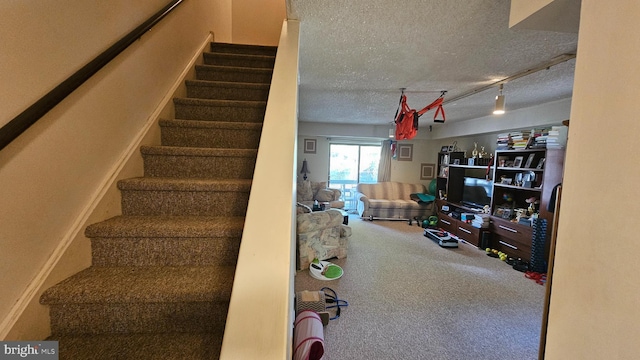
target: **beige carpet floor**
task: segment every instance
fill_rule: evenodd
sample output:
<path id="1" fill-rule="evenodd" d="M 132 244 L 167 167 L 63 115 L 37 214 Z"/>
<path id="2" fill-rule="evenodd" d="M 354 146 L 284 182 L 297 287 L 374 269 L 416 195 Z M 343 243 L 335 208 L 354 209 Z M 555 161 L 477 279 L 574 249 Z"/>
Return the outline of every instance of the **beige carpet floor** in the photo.
<path id="1" fill-rule="evenodd" d="M 330 321 L 325 328 L 325 359 L 404 359 L 537 359 L 545 287 L 537 284 L 503 262 L 485 255 L 485 251 L 463 243 L 456 249 L 444 249 L 424 236 L 421 228 L 402 221 L 365 221 L 351 214 L 349 224 L 353 230 L 347 258 L 329 260 L 343 267 L 345 274 L 339 280 L 323 281 L 312 278 L 307 269 L 296 273 L 295 290 L 319 290 L 325 286 L 335 290 L 340 298 L 348 301 L 349 306 L 342 309 L 340 318 Z"/>

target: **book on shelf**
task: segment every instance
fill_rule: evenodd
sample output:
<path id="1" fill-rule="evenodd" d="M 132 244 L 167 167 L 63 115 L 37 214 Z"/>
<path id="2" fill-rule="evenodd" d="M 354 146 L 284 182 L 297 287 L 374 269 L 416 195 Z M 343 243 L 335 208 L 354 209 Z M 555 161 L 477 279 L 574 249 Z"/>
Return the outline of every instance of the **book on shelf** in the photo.
<path id="1" fill-rule="evenodd" d="M 472 221 L 471 220 L 471 225 L 476 228 L 488 228 L 490 223 L 490 219 L 489 214 L 474 214 L 474 217 Z"/>
<path id="2" fill-rule="evenodd" d="M 550 128 L 546 128 L 526 130 L 514 131 L 507 133 L 502 133 L 498 134 L 497 143 L 497 150 L 521 150 L 526 149 L 563 148 L 564 146 L 560 144 L 559 139 L 563 126 L 553 126 Z"/>
<path id="3" fill-rule="evenodd" d="M 498 134 L 496 145 L 497 143 L 497 150 L 505 150 L 509 149 L 512 143 L 512 140 L 509 133 L 499 133 L 501 134 Z"/>

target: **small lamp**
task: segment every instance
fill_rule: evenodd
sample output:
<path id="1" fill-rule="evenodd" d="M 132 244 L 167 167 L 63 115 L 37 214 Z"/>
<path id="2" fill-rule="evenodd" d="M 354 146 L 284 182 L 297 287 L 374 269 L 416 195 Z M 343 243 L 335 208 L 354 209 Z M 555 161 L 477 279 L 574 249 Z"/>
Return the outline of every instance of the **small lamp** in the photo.
<path id="1" fill-rule="evenodd" d="M 498 115 L 504 114 L 505 112 L 505 98 L 502 92 L 503 88 L 503 84 L 500 84 L 499 90 L 499 94 L 496 98 L 496 102 L 493 114 Z"/>
<path id="2" fill-rule="evenodd" d="M 308 168 L 307 160 L 305 158 L 303 161 L 302 168 L 300 172 L 302 175 L 303 173 L 303 179 L 306 180 L 307 180 L 307 173 L 311 173 L 310 172 Z"/>

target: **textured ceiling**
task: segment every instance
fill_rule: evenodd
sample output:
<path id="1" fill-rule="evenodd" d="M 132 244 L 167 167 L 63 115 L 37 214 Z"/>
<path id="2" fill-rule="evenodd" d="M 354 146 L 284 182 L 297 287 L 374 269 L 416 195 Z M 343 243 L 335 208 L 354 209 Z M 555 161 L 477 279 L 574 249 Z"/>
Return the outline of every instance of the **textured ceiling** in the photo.
<path id="1" fill-rule="evenodd" d="M 447 100 L 540 65 L 563 54 L 576 52 L 577 34 L 509 28 L 510 0 L 299 0 L 287 0 L 288 18 L 301 20 L 299 117 L 302 122 L 371 124 L 385 125 L 391 122 L 396 110 L 401 88 L 406 88 L 409 107 L 420 109 L 435 100 L 443 89 L 447 91 L 445 99 L 446 123 L 477 118 L 491 114 L 498 89 L 494 88 L 454 101 Z M 507 111 L 571 97 L 575 59 L 566 62 L 504 84 Z M 432 124 L 433 110 L 421 118 L 421 124 Z"/>

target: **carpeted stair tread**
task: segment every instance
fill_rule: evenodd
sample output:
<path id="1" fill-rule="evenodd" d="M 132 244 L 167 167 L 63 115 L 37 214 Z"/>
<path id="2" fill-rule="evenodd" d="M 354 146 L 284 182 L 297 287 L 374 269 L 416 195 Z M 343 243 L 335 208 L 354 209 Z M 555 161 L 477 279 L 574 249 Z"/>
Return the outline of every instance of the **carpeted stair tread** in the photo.
<path id="1" fill-rule="evenodd" d="M 198 79 L 202 80 L 217 81 L 240 82 L 263 83 L 270 83 L 271 81 L 273 70 L 265 68 L 252 68 L 232 66 L 200 65 L 195 66 L 197 80 Z"/>
<path id="2" fill-rule="evenodd" d="M 249 74 L 267 74 L 272 75 L 274 69 L 264 68 L 259 68 L 236 66 L 224 66 L 216 65 L 202 64 L 200 65 L 195 65 L 196 70 L 206 70 L 216 72 L 235 72 Z M 245 83 L 247 82 L 251 83 L 251 81 L 230 81 L 233 82 L 241 82 Z M 225 81 L 223 80 L 208 80 L 211 81 Z M 259 83 L 264 83 L 262 82 L 256 82 Z M 202 78 L 198 80 L 203 80 Z"/>
<path id="3" fill-rule="evenodd" d="M 255 158 L 257 155 L 257 149 L 237 149 L 215 148 L 188 147 L 168 146 L 141 146 L 141 153 L 144 155 L 156 155 L 179 156 L 225 157 L 242 157 Z"/>
<path id="4" fill-rule="evenodd" d="M 90 267 L 68 278 L 45 291 L 39 300 L 43 304 L 116 303 L 162 303 L 191 302 L 227 302 L 230 298 L 235 266 L 214 266 L 182 267 L 160 266 L 156 267 Z"/>
<path id="5" fill-rule="evenodd" d="M 181 105 L 203 106 L 222 107 L 234 107 L 257 108 L 262 108 L 266 107 L 266 101 L 257 101 L 235 100 L 226 100 L 204 99 L 182 98 L 174 98 L 174 104 Z"/>
<path id="6" fill-rule="evenodd" d="M 221 100 L 190 98 L 173 98 L 175 117 L 188 120 L 230 121 L 249 122 L 263 122 L 266 108 L 266 101 L 232 100 Z"/>
<path id="7" fill-rule="evenodd" d="M 220 81 L 198 80 L 185 80 L 185 84 L 188 86 L 197 86 L 213 88 L 223 88 L 246 89 L 265 90 L 269 90 L 271 84 L 265 83 L 254 83 L 236 82 Z"/>
<path id="8" fill-rule="evenodd" d="M 189 238 L 202 237 L 238 237 L 242 235 L 245 218 L 240 216 L 231 217 L 201 216 L 117 216 L 88 226 L 85 231 L 85 235 L 90 238 L 123 238 L 127 237 L 134 238 L 175 237 Z"/>
<path id="9" fill-rule="evenodd" d="M 189 98 L 218 99 L 219 100 L 238 100 L 261 101 L 266 101 L 269 95 L 270 84 L 264 83 L 225 82 L 221 81 L 195 80 L 186 80 L 187 96 Z"/>
<path id="10" fill-rule="evenodd" d="M 158 122 L 161 127 L 191 128 L 216 129 L 246 130 L 261 130 L 263 125 L 262 123 L 250 122 L 236 122 L 214 121 L 188 120 L 176 119 L 163 119 Z"/>
<path id="11" fill-rule="evenodd" d="M 217 49 L 212 49 L 203 53 L 203 57 L 220 56 L 227 57 L 231 59 L 255 59 L 264 60 L 275 61 L 275 55 L 255 54 L 234 53 L 221 51 L 217 51 Z"/>
<path id="12" fill-rule="evenodd" d="M 251 188 L 252 179 L 234 179 L 230 180 L 218 179 L 195 179 L 173 178 L 164 178 L 140 177 L 138 178 L 131 178 L 118 181 L 118 189 L 123 190 L 176 191 L 202 191 L 210 192 L 214 191 L 223 192 L 249 192 Z"/>
<path id="13" fill-rule="evenodd" d="M 222 343 L 222 334 L 201 332 L 197 333 L 121 334 L 77 335 L 68 335 L 52 336 L 46 340 L 59 341 L 59 354 L 61 359 L 92 360 L 110 360 L 114 359 L 127 360 L 149 359 L 160 360 L 172 360 L 176 359 L 189 360 L 218 359 Z"/>
<path id="14" fill-rule="evenodd" d="M 222 52 L 205 52 L 203 55 L 204 64 L 226 66 L 239 66 L 257 68 L 267 68 L 272 69 L 275 62 L 275 56 L 247 54 L 221 53 Z"/>
<path id="15" fill-rule="evenodd" d="M 160 120 L 161 132 L 161 141 L 162 145 L 188 147 L 254 149 L 258 148 L 262 131 L 262 122 L 240 122 L 189 120 Z"/>
<path id="16" fill-rule="evenodd" d="M 212 52 L 229 53 L 243 54 L 264 55 L 275 56 L 277 51 L 277 46 L 255 45 L 237 44 L 218 42 L 210 42 L 210 49 Z"/>

